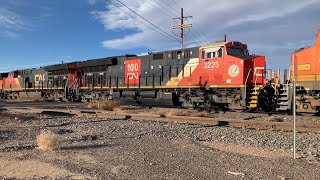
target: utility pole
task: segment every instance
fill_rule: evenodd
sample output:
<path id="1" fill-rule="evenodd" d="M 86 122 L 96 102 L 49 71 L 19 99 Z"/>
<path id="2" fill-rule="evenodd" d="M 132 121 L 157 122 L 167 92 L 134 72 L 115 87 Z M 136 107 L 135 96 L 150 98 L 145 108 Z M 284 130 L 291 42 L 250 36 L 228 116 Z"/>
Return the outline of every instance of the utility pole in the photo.
<path id="1" fill-rule="evenodd" d="M 293 56 L 293 159 L 296 159 L 296 76 L 297 74 L 295 73 L 296 69 L 296 64 L 295 60 L 296 60 L 294 53 Z"/>
<path id="2" fill-rule="evenodd" d="M 173 18 L 174 20 L 178 19 L 180 20 L 180 24 L 172 25 L 172 29 L 174 30 L 175 29 L 180 29 L 180 35 L 181 41 L 180 39 L 181 49 L 183 49 L 184 45 L 184 30 L 185 28 L 189 28 L 192 27 L 192 24 L 184 24 L 184 19 L 191 18 L 193 17 L 191 16 L 184 16 L 183 12 L 183 8 L 181 8 L 181 17 Z"/>

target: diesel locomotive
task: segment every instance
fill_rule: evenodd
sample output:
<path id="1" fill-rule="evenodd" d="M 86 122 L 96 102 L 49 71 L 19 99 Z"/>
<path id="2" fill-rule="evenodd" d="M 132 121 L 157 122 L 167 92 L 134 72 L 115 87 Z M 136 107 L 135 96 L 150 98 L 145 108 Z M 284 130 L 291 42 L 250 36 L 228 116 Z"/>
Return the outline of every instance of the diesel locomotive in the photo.
<path id="1" fill-rule="evenodd" d="M 34 69 L 17 70 L 7 73 L 0 73 L 0 98 L 13 99 L 39 97 L 69 101 L 88 101 L 100 99 L 116 99 L 127 102 L 131 101 L 140 104 L 156 104 L 182 106 L 188 108 L 224 109 L 242 109 L 271 111 L 284 110 L 289 112 L 292 108 L 292 87 L 289 80 L 295 77 L 300 88 L 298 111 L 303 112 L 318 112 L 320 105 L 318 100 L 320 89 L 318 73 L 320 65 L 319 58 L 320 39 L 318 35 L 316 46 L 293 52 L 291 63 L 296 62 L 297 68 L 291 68 L 288 81 L 286 72 L 280 82 L 280 74 L 266 69 L 265 56 L 257 55 L 251 55 L 246 44 L 234 41 L 227 42 L 223 41 L 196 47 L 149 53 L 144 55 L 124 55 L 52 65 Z M 313 55 L 310 62 L 300 54 L 310 54 L 303 51 L 312 51 Z M 310 76 L 307 72 L 309 67 Z"/>
<path id="2" fill-rule="evenodd" d="M 139 103 L 150 100 L 159 103 L 163 102 L 186 107 L 215 108 L 245 108 L 250 97 L 250 90 L 255 86 L 265 84 L 264 72 L 265 68 L 265 57 L 257 55 L 250 55 L 246 44 L 239 42 L 219 42 L 203 46 L 167 51 L 149 53 L 141 56 L 131 55 L 116 56 L 77 62 L 53 65 L 44 67 L 37 69 L 19 70 L 1 74 L 2 79 L 0 84 L 3 97 L 13 99 L 38 95 L 39 96 L 58 99 L 65 99 L 71 101 L 88 101 L 101 98 L 133 100 Z"/>

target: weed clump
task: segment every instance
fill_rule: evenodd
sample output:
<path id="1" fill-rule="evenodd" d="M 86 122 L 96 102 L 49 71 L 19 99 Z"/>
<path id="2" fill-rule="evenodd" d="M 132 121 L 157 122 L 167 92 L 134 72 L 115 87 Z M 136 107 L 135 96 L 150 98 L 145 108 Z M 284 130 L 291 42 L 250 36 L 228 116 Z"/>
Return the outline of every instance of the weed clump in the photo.
<path id="1" fill-rule="evenodd" d="M 90 108 L 105 110 L 112 111 L 119 110 L 120 108 L 120 103 L 116 101 L 112 100 L 100 100 L 96 101 L 92 101 L 87 104 L 87 107 Z"/>
<path id="2" fill-rule="evenodd" d="M 50 131 L 42 131 L 37 137 L 36 142 L 37 140 L 38 149 L 45 151 L 49 151 L 58 150 L 59 148 L 59 139 L 57 135 Z"/>
<path id="3" fill-rule="evenodd" d="M 265 118 L 265 121 L 274 122 L 283 122 L 284 121 L 283 118 L 276 116 L 269 116 Z"/>
<path id="4" fill-rule="evenodd" d="M 164 116 L 181 116 L 198 117 L 207 117 L 209 116 L 209 112 L 204 110 L 202 111 L 187 110 L 183 109 L 175 109 L 163 110 L 163 109 L 159 111 L 159 115 Z"/>

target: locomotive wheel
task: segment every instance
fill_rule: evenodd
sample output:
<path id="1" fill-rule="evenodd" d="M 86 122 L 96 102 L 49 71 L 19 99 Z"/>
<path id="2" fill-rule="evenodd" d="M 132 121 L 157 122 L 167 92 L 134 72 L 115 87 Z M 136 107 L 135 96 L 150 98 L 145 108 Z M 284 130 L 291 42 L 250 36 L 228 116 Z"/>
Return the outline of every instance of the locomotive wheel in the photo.
<path id="1" fill-rule="evenodd" d="M 273 87 L 271 86 L 266 86 L 260 90 L 258 96 L 258 107 L 262 110 L 266 112 L 271 112 L 275 109 L 276 105 L 275 96 L 275 91 Z"/>
<path id="2" fill-rule="evenodd" d="M 172 93 L 172 101 L 174 106 L 182 106 L 182 102 L 179 101 L 179 95 L 175 94 L 177 93 Z"/>

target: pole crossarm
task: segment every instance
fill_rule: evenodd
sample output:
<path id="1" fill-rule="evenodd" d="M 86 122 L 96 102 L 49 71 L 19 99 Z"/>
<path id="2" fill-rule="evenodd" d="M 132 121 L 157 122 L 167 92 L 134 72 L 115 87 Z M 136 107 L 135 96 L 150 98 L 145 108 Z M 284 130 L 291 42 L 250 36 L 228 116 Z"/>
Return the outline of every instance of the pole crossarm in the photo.
<path id="1" fill-rule="evenodd" d="M 188 28 L 192 27 L 192 24 L 185 24 L 181 25 L 179 24 L 175 24 L 177 25 L 172 25 L 172 29 L 179 29 L 184 28 Z"/>
<path id="2" fill-rule="evenodd" d="M 193 18 L 193 16 L 186 16 L 182 17 L 178 17 L 172 19 L 176 20 L 178 19 L 181 20 L 179 19 L 183 18 L 187 20 L 189 18 Z"/>
<path id="3" fill-rule="evenodd" d="M 192 24 L 184 24 L 184 19 L 192 18 L 192 16 L 184 16 L 183 13 L 183 8 L 181 8 L 181 17 L 172 18 L 175 20 L 179 19 L 180 20 L 180 24 L 172 25 L 172 29 L 174 30 L 175 29 L 180 29 L 180 39 L 181 49 L 183 49 L 184 45 L 184 29 L 191 28 L 192 26 Z"/>

